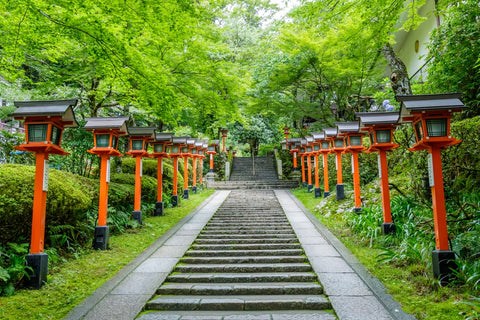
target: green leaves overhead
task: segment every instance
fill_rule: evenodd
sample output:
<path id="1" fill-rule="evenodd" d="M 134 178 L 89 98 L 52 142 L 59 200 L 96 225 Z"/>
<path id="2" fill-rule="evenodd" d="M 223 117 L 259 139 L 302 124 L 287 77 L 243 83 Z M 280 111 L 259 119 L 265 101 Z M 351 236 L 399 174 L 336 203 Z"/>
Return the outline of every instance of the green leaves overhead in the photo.
<path id="1" fill-rule="evenodd" d="M 228 68 L 223 65 L 224 61 L 211 58 L 225 51 L 225 47 L 215 45 L 218 41 L 216 32 L 212 28 L 212 17 L 208 6 L 200 2 L 169 0 L 160 2 L 151 0 L 135 1 L 113 0 L 108 1 L 70 0 L 49 1 L 45 0 L 2 1 L 0 11 L 7 13 L 0 18 L 0 76 L 12 83 L 20 82 L 24 88 L 35 90 L 38 98 L 50 98 L 57 95 L 56 88 L 65 84 L 76 89 L 72 94 L 81 98 L 81 109 L 86 115 L 93 116 L 98 114 L 111 115 L 133 110 L 125 107 L 134 106 L 147 111 L 165 122 L 175 124 L 178 110 L 202 104 L 212 104 L 222 109 L 232 101 L 218 92 L 225 91 L 232 92 L 229 78 L 222 76 Z"/>

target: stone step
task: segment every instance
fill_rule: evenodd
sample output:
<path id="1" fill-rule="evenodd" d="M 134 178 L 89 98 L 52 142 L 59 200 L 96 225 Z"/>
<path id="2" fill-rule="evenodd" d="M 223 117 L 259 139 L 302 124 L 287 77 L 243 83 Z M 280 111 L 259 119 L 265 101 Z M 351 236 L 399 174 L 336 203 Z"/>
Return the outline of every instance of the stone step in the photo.
<path id="1" fill-rule="evenodd" d="M 296 244 L 292 243 L 278 244 L 258 243 L 256 244 L 198 244 L 194 244 L 190 247 L 195 250 L 253 250 L 288 249 L 302 249 L 299 243 Z"/>
<path id="2" fill-rule="evenodd" d="M 239 231 L 243 231 L 256 232 L 261 230 L 266 231 L 276 231 L 289 230 L 293 230 L 291 226 L 288 225 L 284 226 L 251 226 L 251 227 L 239 225 L 235 226 L 211 226 L 207 225 L 204 229 L 205 230 L 222 230 L 229 231 L 229 232 L 237 230 Z"/>
<path id="3" fill-rule="evenodd" d="M 205 256 L 209 257 L 222 256 L 237 256 L 241 255 L 252 256 L 273 256 L 296 255 L 303 255 L 304 253 L 302 249 L 273 249 L 271 250 L 189 250 L 186 252 L 186 256 Z"/>
<path id="4" fill-rule="evenodd" d="M 245 235 L 251 235 L 249 234 L 256 235 L 268 235 L 274 233 L 280 235 L 295 235 L 293 231 L 294 230 L 259 230 L 261 229 L 253 230 L 217 230 L 214 229 L 210 230 L 206 230 L 202 231 L 202 236 L 206 235 L 219 234 L 230 235 L 234 236 Z"/>
<path id="5" fill-rule="evenodd" d="M 288 282 L 284 283 L 274 282 L 275 283 L 266 282 L 262 283 L 236 283 L 232 284 L 226 283 L 223 284 L 219 283 L 208 284 L 210 283 L 167 283 L 163 285 L 157 290 L 157 294 L 162 295 L 246 295 L 278 295 L 323 294 L 323 287 L 316 283 Z"/>
<path id="6" fill-rule="evenodd" d="M 263 227 L 267 226 L 274 227 L 290 227 L 290 225 L 285 221 L 280 221 L 276 222 L 272 221 L 271 222 L 261 221 L 247 221 L 243 220 L 239 221 L 232 220 L 234 221 L 226 221 L 226 220 L 222 222 L 218 221 L 212 221 L 208 223 L 207 227 L 222 227 L 224 226 L 229 227 L 233 227 L 241 225 L 242 228 L 254 227 Z"/>
<path id="7" fill-rule="evenodd" d="M 180 282 L 185 283 L 189 282 L 196 283 L 244 283 L 248 282 L 252 283 L 267 282 L 315 282 L 319 280 L 313 272 L 277 272 L 275 273 L 175 273 L 168 276 L 166 280 L 168 282 Z"/>
<path id="8" fill-rule="evenodd" d="M 248 244 L 263 243 L 261 244 L 270 243 L 299 243 L 298 239 L 291 237 L 293 238 L 272 239 L 274 238 L 256 239 L 235 238 L 223 239 L 205 239 L 197 238 L 195 241 L 196 244 Z"/>
<path id="9" fill-rule="evenodd" d="M 252 263 L 250 264 L 247 263 L 243 264 L 180 264 L 175 267 L 174 272 L 197 273 L 219 272 L 232 273 L 236 272 L 241 273 L 264 272 L 308 272 L 312 271 L 311 265 L 307 263 Z"/>
<path id="10" fill-rule="evenodd" d="M 333 320 L 337 319 L 335 315 L 329 311 L 315 310 L 298 310 L 292 311 L 288 310 L 276 311 L 271 310 L 272 311 L 227 311 L 229 312 L 221 311 L 150 311 L 140 316 L 137 320 L 207 320 L 254 320 L 252 319 L 261 320 L 281 320 L 279 319 L 285 320 L 289 319 L 294 320 Z"/>
<path id="11" fill-rule="evenodd" d="M 164 295 L 151 300 L 146 307 L 147 310 L 177 310 L 194 311 L 198 310 L 213 311 L 218 311 L 222 310 L 233 311 L 286 310 L 321 310 L 330 309 L 331 305 L 325 296 L 321 295 L 230 295 L 232 296 L 190 295 L 181 296 L 173 295 Z"/>
<path id="12" fill-rule="evenodd" d="M 180 263 L 191 264 L 218 264 L 222 263 L 226 264 L 239 263 L 237 264 L 246 263 L 298 263 L 307 262 L 306 257 L 302 256 L 229 256 L 227 257 L 185 257 L 181 259 Z"/>
<path id="13" fill-rule="evenodd" d="M 272 233 L 266 234 L 268 233 L 264 234 L 250 234 L 252 235 L 244 234 L 233 235 L 229 234 L 202 234 L 197 237 L 197 239 L 232 239 L 234 236 L 237 240 L 242 238 L 247 239 L 263 239 L 267 238 L 274 239 L 292 239 L 290 238 L 296 239 L 296 237 L 294 233 L 290 233 L 280 234 Z"/>

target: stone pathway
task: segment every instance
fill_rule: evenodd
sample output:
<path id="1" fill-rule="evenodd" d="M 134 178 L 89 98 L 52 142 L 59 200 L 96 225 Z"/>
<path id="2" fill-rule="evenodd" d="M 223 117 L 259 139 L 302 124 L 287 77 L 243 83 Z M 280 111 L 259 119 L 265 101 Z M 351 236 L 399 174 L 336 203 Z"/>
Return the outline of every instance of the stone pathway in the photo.
<path id="1" fill-rule="evenodd" d="M 246 320 L 325 319 L 358 320 L 415 319 L 400 308 L 377 279 L 373 278 L 346 248 L 287 190 L 242 190 L 238 191 L 218 191 L 193 212 L 72 311 L 66 319 L 82 319 L 149 320 L 173 319 Z"/>
<path id="2" fill-rule="evenodd" d="M 163 285 L 157 291 L 158 296 L 147 304 L 147 310 L 164 310 L 140 316 L 140 320 L 187 319 L 290 319 L 294 313 L 296 319 L 300 314 L 305 319 L 335 319 L 330 304 L 299 243 L 273 191 L 236 191 L 231 193 L 198 237 Z"/>

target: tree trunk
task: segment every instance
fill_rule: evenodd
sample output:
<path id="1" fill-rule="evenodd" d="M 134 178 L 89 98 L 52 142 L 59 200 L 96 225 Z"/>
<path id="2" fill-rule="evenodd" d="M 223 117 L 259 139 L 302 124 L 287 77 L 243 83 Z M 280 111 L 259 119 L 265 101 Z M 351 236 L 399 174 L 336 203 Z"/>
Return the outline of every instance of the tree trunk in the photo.
<path id="1" fill-rule="evenodd" d="M 382 49 L 382 51 L 388 63 L 391 68 L 392 72 L 390 79 L 395 96 L 407 95 L 411 95 L 412 93 L 410 82 L 405 64 L 403 62 L 396 54 L 390 44 L 385 44 Z"/>

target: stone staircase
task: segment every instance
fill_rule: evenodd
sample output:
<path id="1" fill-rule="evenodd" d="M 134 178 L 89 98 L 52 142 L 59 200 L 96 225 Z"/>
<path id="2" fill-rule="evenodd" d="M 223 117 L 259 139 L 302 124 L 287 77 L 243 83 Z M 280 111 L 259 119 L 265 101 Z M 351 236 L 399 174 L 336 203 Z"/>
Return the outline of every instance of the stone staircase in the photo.
<path id="1" fill-rule="evenodd" d="M 275 168 L 274 163 L 274 158 L 271 156 L 267 156 L 263 157 L 256 157 L 253 159 L 250 157 L 238 157 L 234 158 L 232 167 L 232 171 L 230 177 L 230 181 L 257 181 L 274 180 L 278 180 L 278 175 Z"/>
<path id="2" fill-rule="evenodd" d="M 233 191 L 208 223 L 165 282 L 157 291 L 158 296 L 154 297 L 145 308 L 150 311 L 140 316 L 140 320 L 190 319 L 335 319 L 330 302 L 323 293 L 323 287 L 318 283 L 318 279 L 311 266 L 273 191 Z"/>
<path id="3" fill-rule="evenodd" d="M 250 157 L 238 157 L 234 158 L 230 177 L 229 181 L 223 181 L 207 182 L 207 187 L 220 190 L 251 189 L 290 189 L 298 187 L 299 183 L 297 180 L 279 180 L 274 163 L 274 156 L 266 156 L 264 157 L 257 157 L 253 159 Z"/>

